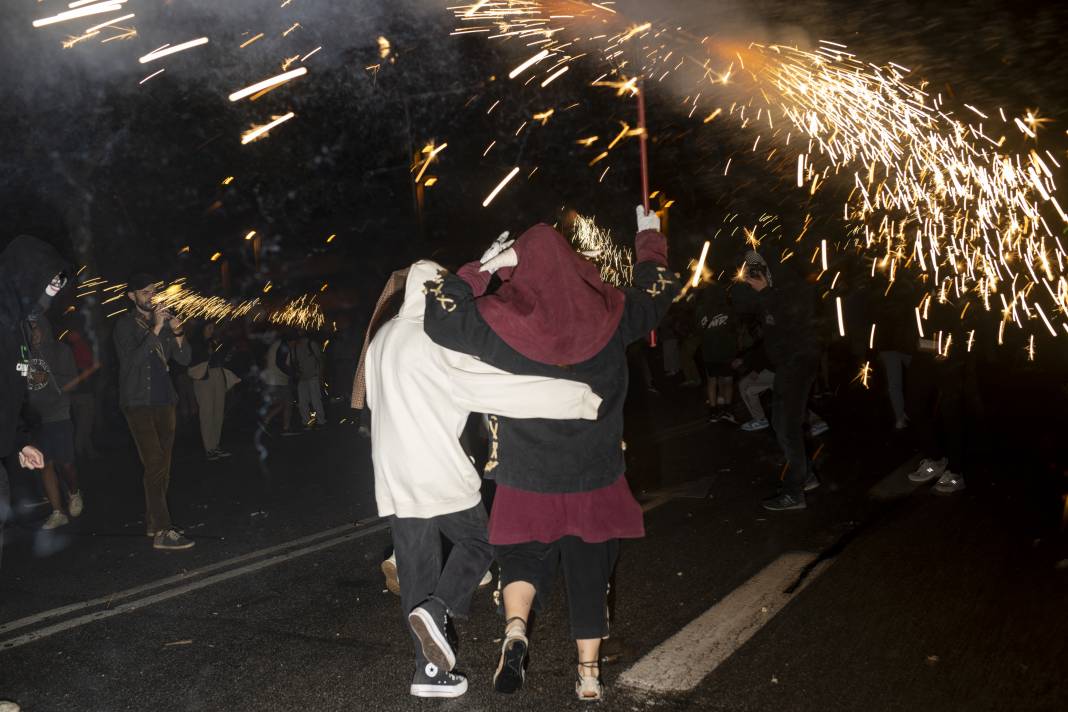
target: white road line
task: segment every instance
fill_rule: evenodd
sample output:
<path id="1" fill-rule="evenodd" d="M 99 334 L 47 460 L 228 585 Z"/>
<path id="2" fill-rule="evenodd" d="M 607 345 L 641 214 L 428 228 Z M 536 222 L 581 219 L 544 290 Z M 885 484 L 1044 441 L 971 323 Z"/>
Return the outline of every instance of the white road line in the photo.
<path id="1" fill-rule="evenodd" d="M 354 527 L 362 527 L 379 521 L 378 516 L 354 523 L 336 527 L 218 562 L 203 567 L 89 600 L 51 609 L 0 625 L 1 634 L 45 620 L 101 605 L 106 605 L 159 588 L 186 581 L 222 569 L 321 539 L 351 531 Z"/>
<path id="2" fill-rule="evenodd" d="M 789 601 L 824 570 L 830 562 L 824 562 L 812 569 L 793 594 L 783 593 L 795 581 L 802 570 L 816 560 L 817 554 L 806 552 L 791 552 L 781 556 L 706 612 L 692 621 L 668 640 L 662 643 L 621 674 L 619 684 L 640 690 L 657 693 L 677 693 L 691 690 L 749 639 Z"/>

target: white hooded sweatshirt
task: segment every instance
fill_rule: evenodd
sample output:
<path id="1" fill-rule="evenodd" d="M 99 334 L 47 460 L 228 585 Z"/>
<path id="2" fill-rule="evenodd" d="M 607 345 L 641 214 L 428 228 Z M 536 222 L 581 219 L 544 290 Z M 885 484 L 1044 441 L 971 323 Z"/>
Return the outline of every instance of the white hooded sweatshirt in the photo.
<path id="1" fill-rule="evenodd" d="M 371 441 L 378 515 L 408 518 L 429 518 L 468 509 L 480 503 L 480 477 L 458 441 L 471 412 L 483 412 L 515 418 L 596 419 L 601 400 L 587 385 L 574 381 L 511 374 L 487 365 L 474 357 L 437 346 L 424 332 L 425 283 L 436 278 L 441 267 L 427 260 L 413 264 L 408 274 L 404 302 L 399 314 L 380 329 L 368 348 L 366 381 L 368 405 L 372 412 Z"/>

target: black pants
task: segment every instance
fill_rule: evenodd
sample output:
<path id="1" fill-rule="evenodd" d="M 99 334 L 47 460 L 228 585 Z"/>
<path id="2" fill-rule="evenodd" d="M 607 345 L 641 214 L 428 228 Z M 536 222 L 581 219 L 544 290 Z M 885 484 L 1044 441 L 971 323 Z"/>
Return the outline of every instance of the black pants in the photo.
<path id="1" fill-rule="evenodd" d="M 558 569 L 562 567 L 567 591 L 572 638 L 577 640 L 603 638 L 608 634 L 607 597 L 609 581 L 614 569 L 619 549 L 618 538 L 599 543 L 588 543 L 577 537 L 567 536 L 552 543 L 531 542 L 495 547 L 496 556 L 501 568 L 500 583 L 502 590 L 511 583 L 522 581 L 532 584 L 536 593 L 534 604 L 535 610 L 541 610 L 548 601 Z"/>
<path id="2" fill-rule="evenodd" d="M 921 456 L 934 459 L 948 458 L 947 468 L 956 474 L 962 474 L 964 463 L 966 416 L 966 364 L 949 359 L 939 359 L 929 353 L 920 353 L 915 356 L 909 370 L 906 391 L 906 405 Z"/>
<path id="3" fill-rule="evenodd" d="M 800 496 L 809 473 L 809 468 L 804 439 L 803 422 L 811 389 L 818 370 L 818 363 L 801 362 L 784 364 L 776 367 L 773 386 L 772 409 L 772 426 L 779 444 L 787 461 L 787 468 L 782 487 L 784 492 Z"/>
<path id="4" fill-rule="evenodd" d="M 8 473 L 5 467 L 4 461 L 0 458 L 0 559 L 2 559 L 4 540 L 4 530 L 8 521 L 13 518 L 11 495 Z"/>
<path id="5" fill-rule="evenodd" d="M 487 539 L 487 517 L 481 502 L 471 509 L 426 519 L 393 517 L 391 523 L 392 535 L 400 585 L 404 626 L 408 628 L 407 617 L 411 610 L 430 597 L 440 600 L 454 617 L 467 617 L 472 596 L 494 557 Z M 451 551 L 443 566 L 442 535 L 452 543 Z M 417 639 L 415 643 L 418 668 L 425 663 Z"/>

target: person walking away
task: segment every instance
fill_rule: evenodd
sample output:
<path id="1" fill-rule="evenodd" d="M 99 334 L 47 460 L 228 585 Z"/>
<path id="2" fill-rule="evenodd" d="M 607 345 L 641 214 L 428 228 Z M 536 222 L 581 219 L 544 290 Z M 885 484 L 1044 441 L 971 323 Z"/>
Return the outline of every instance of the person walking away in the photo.
<path id="1" fill-rule="evenodd" d="M 421 697 L 457 697 L 468 689 L 465 677 L 451 673 L 457 659 L 447 634 L 449 618 L 466 618 L 472 596 L 492 560 L 480 490 L 481 479 L 460 444 L 460 436 L 472 410 L 496 413 L 515 418 L 595 419 L 600 400 L 585 383 L 537 376 L 516 376 L 487 365 L 472 356 L 438 347 L 423 331 L 425 303 L 422 286 L 443 271 L 439 265 L 426 261 L 414 263 L 407 273 L 400 311 L 372 337 L 365 364 L 366 400 L 372 414 L 371 439 L 379 516 L 390 516 L 401 590 L 402 608 L 416 644 L 416 667 L 409 693 Z M 442 562 L 441 536 L 453 542 L 449 556 Z M 419 447 L 412 447 L 412 436 L 418 432 Z"/>
<path id="2" fill-rule="evenodd" d="M 196 336 L 190 339 L 192 354 L 188 374 L 192 380 L 198 408 L 201 434 L 207 460 L 218 460 L 232 455 L 220 447 L 221 436 L 225 415 L 225 407 L 227 388 L 227 380 L 224 366 L 227 355 L 224 344 L 216 335 L 216 324 L 212 322 L 205 322 Z"/>
<path id="3" fill-rule="evenodd" d="M 737 354 L 738 346 L 738 335 L 737 320 L 730 302 L 728 288 L 721 281 L 712 281 L 703 288 L 697 311 L 698 325 L 702 335 L 701 346 L 707 379 L 707 390 L 710 421 L 737 422 L 730 408 L 733 398 L 733 369 L 731 365 Z"/>
<path id="4" fill-rule="evenodd" d="M 42 314 L 31 325 L 30 369 L 27 380 L 29 389 L 28 407 L 37 425 L 32 440 L 44 456 L 45 464 L 42 474 L 42 483 L 52 511 L 42 526 L 43 530 L 51 530 L 69 524 L 69 517 L 76 518 L 83 512 L 84 503 L 75 468 L 74 435 L 69 392 L 74 385 L 78 375 L 73 355 L 67 345 L 55 341 L 50 324 Z M 62 477 L 69 498 L 65 508 L 59 482 Z"/>
<path id="5" fill-rule="evenodd" d="M 298 381 L 298 408 L 305 428 L 327 426 L 327 418 L 322 399 L 323 354 L 319 343 L 306 334 L 295 342 L 292 357 L 295 363 L 296 374 Z"/>
<path id="6" fill-rule="evenodd" d="M 133 305 L 115 324 L 114 338 L 119 359 L 119 404 L 125 416 L 144 468 L 143 480 L 146 505 L 146 534 L 153 538 L 153 548 L 161 550 L 180 550 L 190 548 L 195 544 L 173 526 L 167 500 L 171 473 L 175 428 L 177 394 L 169 376 L 169 362 L 188 365 L 191 359 L 191 350 L 180 321 L 155 301 L 157 280 L 141 272 L 128 280 L 126 296 Z"/>
<path id="7" fill-rule="evenodd" d="M 8 474 L 4 464 L 5 459 L 17 452 L 20 465 L 27 469 L 44 469 L 44 457 L 37 448 L 29 444 L 28 434 L 22 421 L 22 413 L 28 390 L 30 339 L 28 320 L 45 312 L 53 299 L 66 285 L 68 265 L 52 246 L 32 236 L 21 235 L 14 238 L 0 253 L 0 557 L 3 549 L 4 530 L 12 512 Z"/>
<path id="8" fill-rule="evenodd" d="M 772 406 L 772 426 L 787 462 L 787 468 L 778 493 L 762 501 L 764 508 L 770 511 L 803 509 L 807 507 L 805 492 L 819 487 L 819 480 L 810 469 L 805 447 L 803 423 L 811 389 L 817 374 L 824 341 L 823 326 L 816 314 L 816 297 L 812 287 L 786 263 L 773 272 L 764 258 L 757 251 L 749 250 L 744 259 L 745 281 L 751 289 L 749 307 L 762 318 L 765 349 L 774 371 Z M 738 290 L 736 297 L 744 302 L 745 290 Z"/>
<path id="9" fill-rule="evenodd" d="M 601 281 L 598 267 L 577 254 L 564 237 L 545 224 L 532 227 L 511 246 L 499 244 L 479 261 L 463 266 L 457 276 L 447 274 L 428 287 L 425 329 L 432 340 L 446 348 L 468 353 L 509 372 L 571 379 L 585 383 L 604 399 L 597 420 L 544 421 L 495 417 L 491 419 L 491 450 L 485 473 L 497 482 L 489 528 L 500 570 L 499 584 L 504 604 L 505 632 L 493 685 L 499 693 L 513 693 L 523 687 L 528 646 L 527 625 L 531 611 L 547 604 L 556 574 L 562 568 L 567 589 L 571 628 L 578 655 L 574 690 L 579 700 L 590 702 L 603 698 L 599 664 L 601 641 L 608 633 L 607 590 L 622 539 L 644 537 L 643 514 L 626 481 L 623 447 L 623 405 L 628 385 L 626 345 L 645 337 L 657 326 L 679 291 L 678 279 L 667 267 L 667 241 L 659 231 L 659 217 L 638 206 L 633 288 L 618 289 Z M 502 279 L 494 293 L 486 294 L 493 273 Z"/>

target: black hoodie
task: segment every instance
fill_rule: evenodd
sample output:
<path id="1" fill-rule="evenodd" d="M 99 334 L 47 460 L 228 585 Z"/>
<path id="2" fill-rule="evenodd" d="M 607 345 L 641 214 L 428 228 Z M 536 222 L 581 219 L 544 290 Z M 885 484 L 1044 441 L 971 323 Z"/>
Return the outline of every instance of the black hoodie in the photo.
<path id="1" fill-rule="evenodd" d="M 26 441 L 19 433 L 20 414 L 27 392 L 26 376 L 17 367 L 29 356 L 29 333 L 26 321 L 28 317 L 43 310 L 39 303 L 53 277 L 67 269 L 67 265 L 57 251 L 45 242 L 31 236 L 21 235 L 12 240 L 0 254 L 0 457 L 6 457 Z"/>

